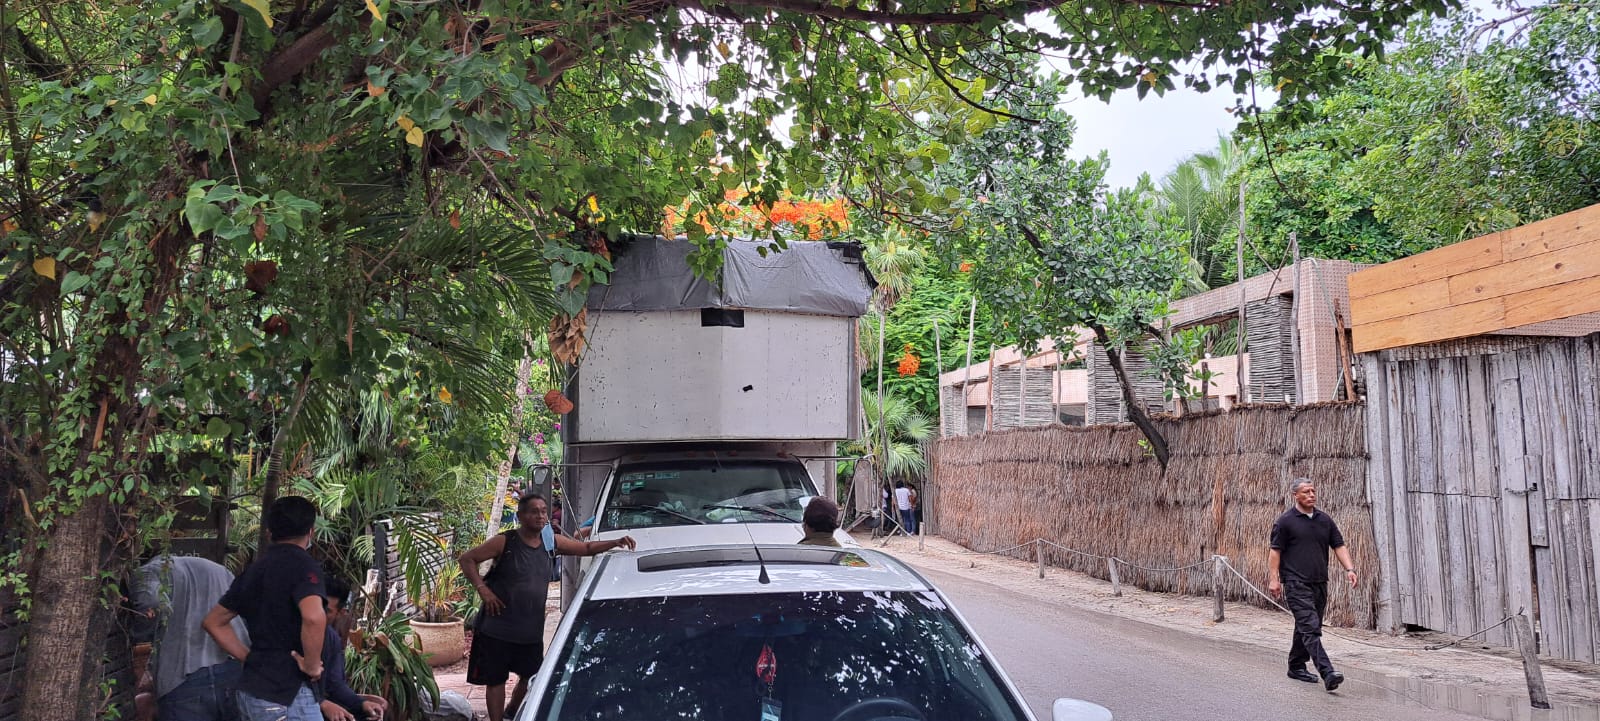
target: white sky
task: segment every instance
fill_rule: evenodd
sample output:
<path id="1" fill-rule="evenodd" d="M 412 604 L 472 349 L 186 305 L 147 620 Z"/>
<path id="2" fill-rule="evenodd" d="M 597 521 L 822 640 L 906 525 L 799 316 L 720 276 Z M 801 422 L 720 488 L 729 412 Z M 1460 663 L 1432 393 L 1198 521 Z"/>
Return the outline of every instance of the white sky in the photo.
<path id="1" fill-rule="evenodd" d="M 1236 96 L 1228 89 L 1204 93 L 1178 88 L 1158 98 L 1153 92 L 1140 101 L 1133 89 L 1118 92 L 1108 104 L 1093 98 L 1077 98 L 1061 104 L 1062 109 L 1077 120 L 1078 126 L 1071 155 L 1092 157 L 1103 150 L 1108 151 L 1110 162 L 1106 183 L 1113 189 L 1132 185 L 1141 173 L 1148 172 L 1156 181 L 1188 156 L 1216 148 L 1218 133 L 1231 133 L 1239 119 L 1224 110 L 1236 103 Z"/>

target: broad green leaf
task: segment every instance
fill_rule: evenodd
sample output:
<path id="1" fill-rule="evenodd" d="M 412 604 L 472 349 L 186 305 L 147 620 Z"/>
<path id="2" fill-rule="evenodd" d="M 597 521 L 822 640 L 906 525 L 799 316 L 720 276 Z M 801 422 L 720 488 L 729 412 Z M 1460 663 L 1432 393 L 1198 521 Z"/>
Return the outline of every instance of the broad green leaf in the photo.
<path id="1" fill-rule="evenodd" d="M 239 0 L 246 6 L 258 12 L 268 28 L 273 27 L 273 20 L 269 4 L 269 0 Z"/>
<path id="2" fill-rule="evenodd" d="M 71 293 L 81 288 L 89 283 L 90 278 L 76 271 L 69 271 L 62 280 L 61 285 L 61 290 L 62 294 Z"/>
<path id="3" fill-rule="evenodd" d="M 205 433 L 209 436 L 218 439 L 226 438 L 230 434 L 231 430 L 230 424 L 221 417 L 212 417 L 206 422 Z"/>

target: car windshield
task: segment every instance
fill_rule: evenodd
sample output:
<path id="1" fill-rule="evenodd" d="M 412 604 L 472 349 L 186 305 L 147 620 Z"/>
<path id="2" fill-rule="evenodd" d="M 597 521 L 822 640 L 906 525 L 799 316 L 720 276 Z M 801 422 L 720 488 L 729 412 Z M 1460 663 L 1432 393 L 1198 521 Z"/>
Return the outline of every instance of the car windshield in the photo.
<path id="1" fill-rule="evenodd" d="M 749 522 L 799 523 L 806 503 L 815 493 L 803 466 L 797 461 L 765 461 L 709 459 L 622 465 L 617 471 L 599 523 L 602 529 L 620 529 L 705 523 Z"/>
<path id="2" fill-rule="evenodd" d="M 741 721 L 768 719 L 859 721 L 884 718 L 965 721 L 1027 718 L 974 641 L 965 632 L 936 593 L 931 592 L 815 592 L 601 600 L 584 603 L 565 646 L 551 659 L 556 663 L 536 719 L 627 720 L 695 719 Z"/>

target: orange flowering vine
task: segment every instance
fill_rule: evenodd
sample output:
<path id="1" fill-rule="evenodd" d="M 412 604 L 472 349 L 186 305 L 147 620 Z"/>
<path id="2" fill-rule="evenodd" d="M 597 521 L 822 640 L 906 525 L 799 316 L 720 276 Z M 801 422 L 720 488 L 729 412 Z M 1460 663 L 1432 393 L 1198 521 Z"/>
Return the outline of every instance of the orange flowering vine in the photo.
<path id="1" fill-rule="evenodd" d="M 900 376 L 908 376 L 915 375 L 920 368 L 920 360 L 912 351 L 913 346 L 910 342 L 903 345 L 903 353 L 900 358 L 897 366 L 897 370 Z"/>

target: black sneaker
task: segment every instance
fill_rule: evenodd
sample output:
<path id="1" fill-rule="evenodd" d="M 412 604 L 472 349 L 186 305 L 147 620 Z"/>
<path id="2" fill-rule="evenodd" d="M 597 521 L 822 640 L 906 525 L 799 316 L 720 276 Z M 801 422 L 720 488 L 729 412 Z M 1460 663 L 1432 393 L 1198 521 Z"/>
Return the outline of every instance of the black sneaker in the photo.
<path id="1" fill-rule="evenodd" d="M 1331 692 L 1335 690 L 1344 682 L 1345 678 L 1342 673 L 1335 671 L 1331 671 L 1323 678 L 1323 682 L 1327 691 Z"/>
<path id="2" fill-rule="evenodd" d="M 1286 677 L 1304 682 L 1314 683 L 1318 683 L 1318 678 L 1314 675 L 1303 668 L 1289 670 Z"/>

